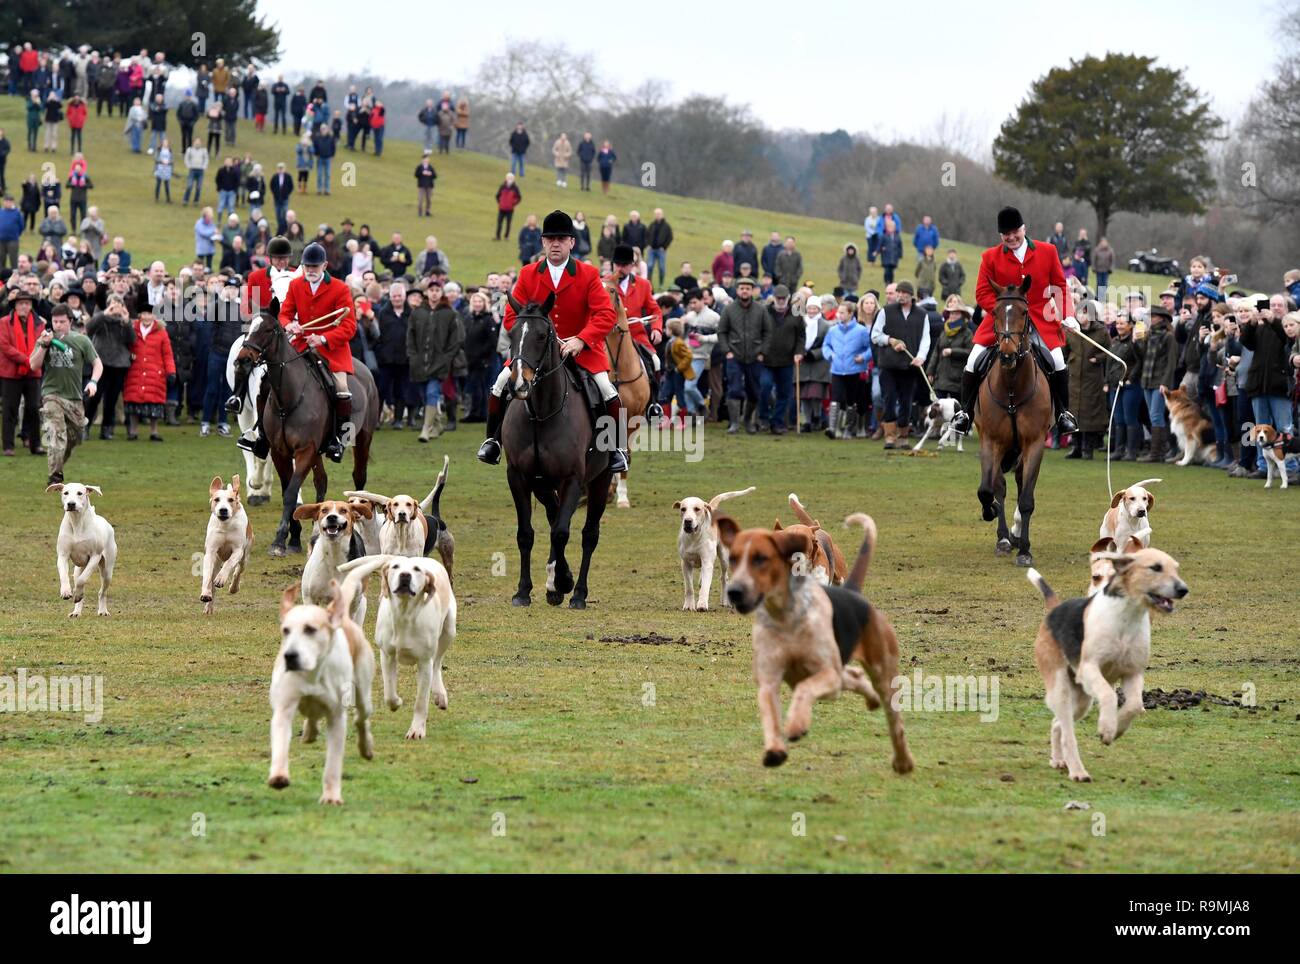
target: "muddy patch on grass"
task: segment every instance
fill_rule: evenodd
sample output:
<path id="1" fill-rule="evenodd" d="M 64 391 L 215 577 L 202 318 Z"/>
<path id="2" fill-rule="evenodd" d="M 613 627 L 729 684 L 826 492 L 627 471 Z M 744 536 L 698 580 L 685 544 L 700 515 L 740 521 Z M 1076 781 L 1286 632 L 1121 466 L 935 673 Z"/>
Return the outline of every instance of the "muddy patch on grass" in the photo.
<path id="1" fill-rule="evenodd" d="M 1206 709 L 1214 705 L 1243 709 L 1253 713 L 1261 707 L 1244 704 L 1240 698 L 1242 694 L 1238 693 L 1231 697 L 1227 697 L 1201 690 L 1192 690 L 1185 688 L 1178 688 L 1167 692 L 1159 688 L 1152 690 L 1145 690 L 1143 694 L 1143 705 L 1145 709 L 1154 709 L 1185 710 L 1200 707 Z M 1123 694 L 1120 690 L 1121 701 Z"/>
<path id="2" fill-rule="evenodd" d="M 604 643 L 655 645 L 688 645 L 686 636 L 672 637 L 651 632 L 622 635 L 610 635 L 598 637 L 598 641 Z"/>

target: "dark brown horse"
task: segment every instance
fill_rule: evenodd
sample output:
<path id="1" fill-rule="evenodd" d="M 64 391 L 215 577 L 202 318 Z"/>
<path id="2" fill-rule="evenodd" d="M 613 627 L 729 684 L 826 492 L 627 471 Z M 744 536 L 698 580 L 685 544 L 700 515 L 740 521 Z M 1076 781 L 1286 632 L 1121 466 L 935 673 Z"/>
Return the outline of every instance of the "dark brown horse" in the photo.
<path id="1" fill-rule="evenodd" d="M 598 541 L 610 478 L 608 446 L 592 447 L 593 429 L 584 395 L 574 384 L 562 358 L 559 339 L 548 316 L 554 302 L 553 293 L 544 302 L 521 305 L 510 295 L 509 301 L 517 317 L 511 333 L 512 383 L 514 395 L 503 421 L 502 443 L 507 459 L 507 477 L 517 513 L 517 543 L 520 555 L 520 580 L 511 604 L 524 607 L 531 604 L 532 497 L 536 497 L 546 510 L 552 540 L 547 566 L 546 599 L 550 605 L 559 605 L 571 590 L 570 608 L 586 609 L 590 563 Z M 585 521 L 582 531 L 582 559 L 576 585 L 565 557 L 572 517 L 583 494 L 587 500 Z"/>
<path id="2" fill-rule="evenodd" d="M 1047 438 L 1053 419 L 1048 381 L 1031 356 L 1031 324 L 1026 297 L 1032 279 L 1026 278 L 1020 286 L 993 286 L 998 298 L 992 314 L 998 353 L 997 362 L 980 388 L 974 422 L 979 432 L 982 470 L 978 493 L 985 521 L 998 520 L 997 556 L 1009 555 L 1013 546 L 1018 549 L 1017 565 L 1032 566 L 1029 528 L 1035 505 L 1034 493 Z M 1014 467 L 1017 486 L 1016 528 L 1009 532 L 1005 514 L 1006 482 L 1005 473 Z"/>
<path id="3" fill-rule="evenodd" d="M 333 388 L 327 390 L 311 367 L 316 362 L 310 353 L 298 353 L 273 313 L 256 316 L 236 360 L 237 394 L 252 368 L 259 363 L 267 364 L 263 383 L 268 389 L 261 416 L 263 432 L 270 445 L 270 453 L 281 482 L 283 504 L 282 517 L 269 553 L 273 556 L 284 556 L 286 551 L 301 552 L 301 523 L 293 518 L 301 488 L 308 472 L 312 473 L 317 503 L 326 498 L 328 480 L 320 452 L 333 426 Z M 343 441 L 354 448 L 353 488 L 365 489 L 371 440 L 379 419 L 379 400 L 372 375 L 362 362 L 354 362 L 355 372 L 347 378 L 353 398 L 352 433 Z"/>

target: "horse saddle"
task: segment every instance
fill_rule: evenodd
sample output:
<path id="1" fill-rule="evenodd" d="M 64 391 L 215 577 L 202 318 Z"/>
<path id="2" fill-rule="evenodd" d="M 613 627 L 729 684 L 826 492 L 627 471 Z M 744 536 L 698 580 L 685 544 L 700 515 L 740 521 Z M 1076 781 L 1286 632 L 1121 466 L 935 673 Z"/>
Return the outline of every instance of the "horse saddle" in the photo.
<path id="1" fill-rule="evenodd" d="M 564 366 L 572 387 L 581 394 L 585 402 L 594 426 L 597 418 L 605 414 L 605 404 L 600 391 L 591 373 L 570 358 L 565 359 Z"/>
<path id="2" fill-rule="evenodd" d="M 1050 351 L 1046 346 L 1032 321 L 1029 325 L 1031 354 L 1038 366 L 1045 376 L 1049 378 L 1054 369 Z M 990 370 L 998 355 L 997 351 L 991 350 L 985 352 L 977 362 L 976 371 L 978 378 L 982 382 Z"/>
<path id="3" fill-rule="evenodd" d="M 655 356 L 652 350 L 634 339 L 633 343 L 637 351 L 649 382 L 653 385 L 656 383 L 656 379 Z"/>

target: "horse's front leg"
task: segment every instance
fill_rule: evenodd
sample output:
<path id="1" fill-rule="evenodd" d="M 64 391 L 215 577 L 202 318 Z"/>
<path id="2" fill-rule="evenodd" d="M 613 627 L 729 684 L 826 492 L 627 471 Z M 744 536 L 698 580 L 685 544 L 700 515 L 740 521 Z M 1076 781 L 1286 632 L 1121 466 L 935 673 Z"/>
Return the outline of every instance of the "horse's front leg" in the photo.
<path id="1" fill-rule="evenodd" d="M 997 530 L 996 554 L 1000 556 L 1009 555 L 1012 548 L 1009 529 L 1007 525 L 1005 510 L 1007 483 L 1005 474 L 999 468 L 994 474 L 993 482 L 994 504 L 996 508 Z"/>
<path id="2" fill-rule="evenodd" d="M 517 515 L 517 543 L 520 559 L 520 575 L 516 593 L 512 599 L 512 606 L 531 606 L 532 582 L 530 568 L 530 558 L 534 540 L 534 532 L 531 521 L 532 509 L 532 495 L 527 478 L 513 470 L 507 470 L 507 476 Z"/>
<path id="3" fill-rule="evenodd" d="M 604 471 L 587 486 L 587 503 L 586 516 L 582 533 L 582 557 L 579 576 L 570 601 L 570 608 L 585 609 L 587 604 L 589 570 L 592 557 L 599 541 L 600 529 L 600 522 L 606 507 L 606 500 L 601 497 L 608 489 L 610 482 L 610 472 Z"/>
<path id="4" fill-rule="evenodd" d="M 1016 562 L 1018 566 L 1027 567 L 1034 565 L 1030 543 L 1030 520 L 1035 508 L 1035 495 L 1036 483 L 1045 449 L 1043 442 L 1039 440 L 1035 446 L 1023 457 L 1021 468 L 1017 471 L 1018 494 L 1018 510 L 1022 523 Z"/>
<path id="5" fill-rule="evenodd" d="M 269 552 L 272 556 L 281 557 L 285 555 L 285 541 L 287 537 L 292 514 L 297 502 L 297 486 L 293 486 L 294 492 L 290 495 L 294 469 L 292 456 L 274 447 L 271 452 L 271 458 L 280 479 L 282 499 L 282 516 Z"/>
<path id="6" fill-rule="evenodd" d="M 983 508 L 982 519 L 987 522 L 997 518 L 997 509 L 995 504 L 994 481 L 995 472 L 1000 471 L 1000 453 L 996 451 L 992 438 L 982 435 L 980 452 L 981 462 L 981 476 L 977 494 Z"/>
<path id="7" fill-rule="evenodd" d="M 564 480 L 559 489 L 555 514 L 548 513 L 551 525 L 551 552 L 548 564 L 547 603 L 558 606 L 574 587 L 573 574 L 565 556 L 565 552 L 571 533 L 571 524 L 582 489 L 574 478 Z"/>

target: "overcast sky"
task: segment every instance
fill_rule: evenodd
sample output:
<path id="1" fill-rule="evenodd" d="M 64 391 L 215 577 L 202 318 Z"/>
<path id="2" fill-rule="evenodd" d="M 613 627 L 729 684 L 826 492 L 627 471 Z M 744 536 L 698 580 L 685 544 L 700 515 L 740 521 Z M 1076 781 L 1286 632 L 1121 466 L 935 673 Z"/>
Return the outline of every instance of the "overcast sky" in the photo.
<path id="1" fill-rule="evenodd" d="M 258 0 L 259 12 L 280 27 L 284 70 L 329 73 L 365 70 L 388 79 L 471 80 L 480 63 L 509 38 L 565 42 L 572 50 L 594 54 L 600 75 L 616 88 L 631 89 L 647 77 L 667 81 L 673 100 L 698 92 L 748 104 L 768 128 L 867 131 L 882 140 L 932 133 L 944 115 L 968 129 L 985 149 L 1036 78 L 1074 58 L 1111 51 L 1156 56 L 1163 65 L 1184 68 L 1191 83 L 1209 96 L 1221 117 L 1235 119 L 1279 55 L 1273 36 L 1281 7 L 1278 0 L 1151 2 L 1095 0 L 1080 4 L 1030 2 L 1016 6 L 946 0 L 923 5 L 855 0 L 760 0 L 751 3 L 709 4 L 649 0 L 623 4 L 564 4 L 494 0 L 470 4 L 377 4 L 361 22 L 357 0 Z"/>

